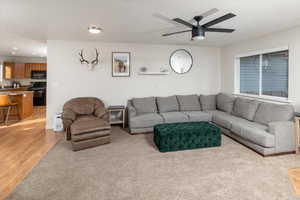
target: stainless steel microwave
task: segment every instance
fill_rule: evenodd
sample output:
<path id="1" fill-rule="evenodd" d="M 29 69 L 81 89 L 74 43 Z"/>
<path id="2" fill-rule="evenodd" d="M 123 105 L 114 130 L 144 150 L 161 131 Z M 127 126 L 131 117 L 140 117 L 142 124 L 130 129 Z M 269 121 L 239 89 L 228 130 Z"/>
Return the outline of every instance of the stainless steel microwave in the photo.
<path id="1" fill-rule="evenodd" d="M 43 71 L 33 70 L 31 72 L 31 79 L 46 79 L 47 77 L 47 71 Z"/>

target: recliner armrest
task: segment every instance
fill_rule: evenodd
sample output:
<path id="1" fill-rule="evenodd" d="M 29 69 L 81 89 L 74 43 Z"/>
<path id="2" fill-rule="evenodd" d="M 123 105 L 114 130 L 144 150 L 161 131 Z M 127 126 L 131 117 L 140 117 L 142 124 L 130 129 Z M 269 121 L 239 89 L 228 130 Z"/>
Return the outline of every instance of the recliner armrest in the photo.
<path id="1" fill-rule="evenodd" d="M 98 106 L 100 107 L 96 107 L 94 113 L 95 116 L 104 120 L 108 122 L 109 121 L 108 117 L 109 118 L 108 110 L 104 107 L 102 106 Z"/>
<path id="2" fill-rule="evenodd" d="M 101 118 L 102 118 L 102 116 L 106 114 L 108 112 L 106 108 L 102 107 L 99 107 L 95 109 L 94 114 L 96 117 Z"/>
<path id="3" fill-rule="evenodd" d="M 62 114 L 62 118 L 64 129 L 67 130 L 71 125 L 76 118 L 76 114 L 73 110 L 69 109 L 64 109 Z"/>
<path id="4" fill-rule="evenodd" d="M 295 140 L 294 127 L 294 123 L 291 121 L 278 121 L 276 122 L 270 122 L 268 125 L 268 131 L 275 136 L 275 149 L 276 153 L 287 152 L 295 151 Z"/>
<path id="5" fill-rule="evenodd" d="M 62 115 L 62 119 L 74 121 L 76 118 L 76 114 L 73 110 L 69 109 L 64 109 Z"/>

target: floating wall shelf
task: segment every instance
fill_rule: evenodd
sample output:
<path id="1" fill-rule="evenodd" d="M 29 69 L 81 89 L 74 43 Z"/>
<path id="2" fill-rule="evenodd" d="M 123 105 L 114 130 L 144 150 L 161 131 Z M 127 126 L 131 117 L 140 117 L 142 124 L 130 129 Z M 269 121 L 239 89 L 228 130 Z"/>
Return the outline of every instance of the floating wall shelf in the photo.
<path id="1" fill-rule="evenodd" d="M 168 72 L 152 72 L 148 71 L 150 72 L 140 72 L 137 74 L 142 75 L 167 75 L 170 73 Z"/>

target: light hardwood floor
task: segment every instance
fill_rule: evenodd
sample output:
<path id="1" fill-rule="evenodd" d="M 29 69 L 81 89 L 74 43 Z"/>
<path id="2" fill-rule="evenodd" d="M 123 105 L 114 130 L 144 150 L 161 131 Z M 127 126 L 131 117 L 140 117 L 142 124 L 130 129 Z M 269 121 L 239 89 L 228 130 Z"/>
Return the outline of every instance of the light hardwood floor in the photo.
<path id="1" fill-rule="evenodd" d="M 295 169 L 291 169 L 288 171 L 289 177 L 294 188 L 295 193 L 298 195 L 300 195 L 300 168 L 293 168 Z"/>
<path id="2" fill-rule="evenodd" d="M 13 190 L 25 177 L 30 171 L 46 154 L 57 142 L 62 137 L 63 133 L 55 133 L 52 131 L 45 130 L 45 107 L 34 107 L 34 114 L 29 118 L 11 125 L 7 127 L 0 124 L 0 198 L 1 200 L 8 196 Z"/>

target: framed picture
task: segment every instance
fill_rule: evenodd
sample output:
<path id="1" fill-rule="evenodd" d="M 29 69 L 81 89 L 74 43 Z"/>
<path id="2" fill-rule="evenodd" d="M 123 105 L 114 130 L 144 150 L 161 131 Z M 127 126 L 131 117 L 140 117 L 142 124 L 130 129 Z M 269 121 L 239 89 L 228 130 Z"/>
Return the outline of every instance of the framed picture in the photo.
<path id="1" fill-rule="evenodd" d="M 115 77 L 129 77 L 130 75 L 130 63 L 131 65 L 130 56 L 130 52 L 112 52 L 112 76 Z"/>

